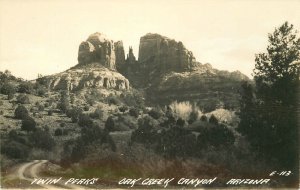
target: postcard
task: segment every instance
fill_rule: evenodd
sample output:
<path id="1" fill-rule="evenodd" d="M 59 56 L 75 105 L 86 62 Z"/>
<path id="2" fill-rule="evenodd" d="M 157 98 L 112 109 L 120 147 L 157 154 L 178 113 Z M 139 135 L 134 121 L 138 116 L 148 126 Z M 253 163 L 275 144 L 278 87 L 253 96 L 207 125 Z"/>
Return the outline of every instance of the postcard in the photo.
<path id="1" fill-rule="evenodd" d="M 227 0 L 167 0 L 163 1 L 129 0 L 96 1 L 54 0 L 0 0 L 0 105 L 1 189 L 224 189 L 248 189 L 299 188 L 300 60 L 300 1 L 292 0 L 245 1 Z"/>

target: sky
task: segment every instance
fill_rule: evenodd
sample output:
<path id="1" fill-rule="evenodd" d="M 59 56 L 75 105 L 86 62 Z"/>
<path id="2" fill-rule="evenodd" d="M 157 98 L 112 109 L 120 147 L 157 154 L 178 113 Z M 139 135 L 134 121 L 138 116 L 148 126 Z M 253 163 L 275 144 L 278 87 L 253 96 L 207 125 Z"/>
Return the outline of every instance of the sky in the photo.
<path id="1" fill-rule="evenodd" d="M 217 69 L 233 71 L 238 70 L 250 77 L 255 64 L 254 60 L 255 54 L 266 51 L 268 43 L 267 35 L 286 21 L 293 24 L 296 30 L 300 30 L 300 0 L 166 0 L 113 0 L 107 1 L 99 0 L 0 0 L 0 71 L 9 70 L 15 75 L 29 80 L 36 78 L 38 74 L 47 75 L 61 72 L 77 64 L 78 47 L 81 42 L 86 40 L 90 34 L 97 32 L 103 33 L 114 41 L 122 40 L 126 51 L 131 45 L 137 58 L 140 37 L 148 33 L 158 33 L 178 41 L 182 41 L 186 48 L 192 51 L 197 61 L 210 64 Z"/>

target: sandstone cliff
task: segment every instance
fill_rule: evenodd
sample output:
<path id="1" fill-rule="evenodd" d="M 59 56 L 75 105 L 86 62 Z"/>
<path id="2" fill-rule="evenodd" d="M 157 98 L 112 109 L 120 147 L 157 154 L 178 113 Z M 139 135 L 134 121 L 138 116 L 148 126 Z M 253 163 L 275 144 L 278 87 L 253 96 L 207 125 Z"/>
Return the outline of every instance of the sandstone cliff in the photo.
<path id="1" fill-rule="evenodd" d="M 140 38 L 139 54 L 138 59 L 139 63 L 143 65 L 146 70 L 150 70 L 154 68 L 164 73 L 171 71 L 180 72 L 185 71 L 189 71 L 193 66 L 195 59 L 192 52 L 187 50 L 184 46 L 182 42 L 178 42 L 172 39 L 162 36 L 158 34 L 153 34 L 149 33 L 144 36 Z"/>
<path id="2" fill-rule="evenodd" d="M 43 82 L 48 85 L 48 89 L 56 91 L 59 90 L 64 90 L 68 91 L 73 92 L 77 91 L 78 92 L 84 91 L 89 89 L 93 89 L 101 91 L 103 95 L 107 96 L 111 93 L 118 91 L 127 91 L 130 89 L 129 82 L 124 76 L 117 72 L 111 70 L 103 66 L 95 64 L 91 64 L 83 66 L 77 66 L 70 69 L 66 71 L 53 75 L 42 77 Z"/>
<path id="3" fill-rule="evenodd" d="M 78 62 L 80 65 L 84 65 L 92 63 L 97 63 L 102 65 L 112 70 L 116 70 L 116 65 L 124 64 L 125 62 L 125 55 L 123 45 L 124 44 L 120 41 L 115 43 L 111 40 L 109 40 L 106 36 L 102 34 L 97 32 L 89 36 L 88 39 L 80 44 L 78 54 Z"/>
<path id="4" fill-rule="evenodd" d="M 102 88 L 120 90 L 129 90 L 129 82 L 124 76 L 117 72 L 108 69 L 102 66 L 94 65 L 88 65 L 90 66 L 78 67 L 72 68 L 66 71 L 53 75 L 45 77 L 48 85 L 49 89 L 54 90 L 64 90 L 73 91 L 80 90 L 84 88 Z"/>

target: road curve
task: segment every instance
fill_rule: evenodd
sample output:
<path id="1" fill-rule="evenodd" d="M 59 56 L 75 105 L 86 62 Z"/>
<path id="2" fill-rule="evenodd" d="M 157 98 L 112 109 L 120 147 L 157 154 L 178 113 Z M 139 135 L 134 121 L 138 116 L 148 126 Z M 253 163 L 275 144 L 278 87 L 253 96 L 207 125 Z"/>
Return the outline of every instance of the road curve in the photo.
<path id="1" fill-rule="evenodd" d="M 16 177 L 22 180 L 26 180 L 32 182 L 34 181 L 32 180 L 39 178 L 44 178 L 41 176 L 39 176 L 39 171 L 41 171 L 41 167 L 49 161 L 46 160 L 36 160 L 20 165 L 16 171 L 15 174 Z M 37 185 L 44 189 L 85 189 L 88 187 L 85 187 L 77 185 L 72 185 L 70 184 L 66 185 L 62 182 L 60 182 L 56 184 L 35 184 Z"/>

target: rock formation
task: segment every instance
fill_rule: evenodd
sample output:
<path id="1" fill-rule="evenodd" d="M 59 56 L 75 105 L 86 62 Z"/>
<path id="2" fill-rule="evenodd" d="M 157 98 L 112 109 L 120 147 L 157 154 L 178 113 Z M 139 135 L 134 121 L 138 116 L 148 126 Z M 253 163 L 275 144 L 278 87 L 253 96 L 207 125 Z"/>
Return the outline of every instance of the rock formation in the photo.
<path id="1" fill-rule="evenodd" d="M 142 66 L 146 70 L 152 71 L 153 69 L 158 70 L 162 73 L 166 73 L 170 71 L 181 72 L 185 71 L 189 71 L 194 65 L 195 59 L 192 52 L 187 50 L 182 43 L 157 34 L 148 33 L 144 36 L 140 38 L 139 55 L 138 61 Z"/>
<path id="2" fill-rule="evenodd" d="M 78 54 L 78 64 L 66 71 L 54 75 L 43 77 L 43 80 L 46 81 L 50 90 L 62 90 L 73 91 L 80 90 L 86 88 L 111 89 L 109 90 L 130 90 L 129 81 L 122 75 L 116 71 L 117 68 L 125 65 L 125 55 L 122 41 L 114 42 L 108 39 L 103 34 L 99 33 L 94 33 L 88 37 L 88 39 L 80 44 Z"/>
<path id="3" fill-rule="evenodd" d="M 123 43 L 120 41 L 115 43 L 111 40 L 107 39 L 107 37 L 106 36 L 102 34 L 97 32 L 89 36 L 88 39 L 80 44 L 78 54 L 78 61 L 79 65 L 84 65 L 92 63 L 98 63 L 112 70 L 116 70 L 116 65 L 124 64 L 125 62 L 125 56 L 124 52 Z"/>
<path id="4" fill-rule="evenodd" d="M 124 50 L 123 43 L 122 41 L 119 41 L 114 43 L 115 49 L 115 53 L 116 59 L 115 58 L 116 69 L 119 71 L 123 66 L 124 68 L 125 62 L 125 54 Z"/>
<path id="5" fill-rule="evenodd" d="M 124 76 L 117 72 L 109 70 L 103 66 L 88 65 L 90 66 L 85 66 L 75 67 L 63 72 L 58 74 L 45 77 L 47 83 L 50 90 L 62 90 L 73 91 L 80 90 L 86 88 L 101 88 L 119 90 L 129 90 L 129 82 Z"/>

